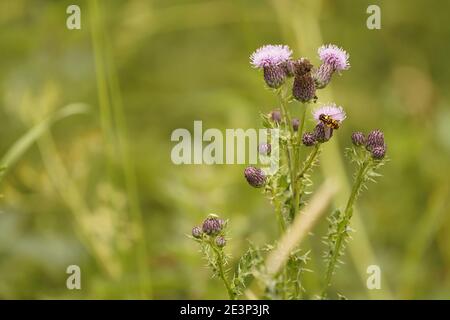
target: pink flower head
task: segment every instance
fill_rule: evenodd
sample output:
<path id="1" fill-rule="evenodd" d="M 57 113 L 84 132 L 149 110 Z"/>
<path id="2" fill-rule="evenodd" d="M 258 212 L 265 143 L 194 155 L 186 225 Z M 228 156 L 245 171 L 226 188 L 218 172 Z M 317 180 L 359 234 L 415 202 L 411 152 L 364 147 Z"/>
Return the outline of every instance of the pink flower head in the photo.
<path id="1" fill-rule="evenodd" d="M 291 49 L 285 45 L 266 45 L 261 47 L 254 52 L 250 57 L 251 63 L 255 68 L 261 68 L 271 66 L 277 66 L 284 62 L 290 60 L 292 53 Z"/>
<path id="2" fill-rule="evenodd" d="M 334 120 L 341 122 L 346 119 L 346 114 L 342 107 L 337 105 L 333 103 L 329 103 L 331 104 L 324 105 L 316 109 L 312 112 L 314 119 L 319 123 L 321 122 L 320 117 L 322 114 L 330 117 Z"/>
<path id="3" fill-rule="evenodd" d="M 322 62 L 326 64 L 331 65 L 335 70 L 339 71 L 349 69 L 350 65 L 348 61 L 349 55 L 345 50 L 337 46 L 332 44 L 331 44 L 321 46 L 318 50 L 319 57 Z"/>

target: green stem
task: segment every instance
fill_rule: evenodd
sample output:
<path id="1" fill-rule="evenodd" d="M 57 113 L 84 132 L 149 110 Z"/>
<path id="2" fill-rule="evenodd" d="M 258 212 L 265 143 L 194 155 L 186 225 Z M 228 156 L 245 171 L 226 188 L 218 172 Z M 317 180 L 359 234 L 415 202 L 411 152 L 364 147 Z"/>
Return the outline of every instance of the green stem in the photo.
<path id="1" fill-rule="evenodd" d="M 217 262 L 219 270 L 219 274 L 227 290 L 230 299 L 232 300 L 236 300 L 236 296 L 233 290 L 232 289 L 230 284 L 226 276 L 226 274 L 224 268 L 224 263 L 223 254 L 222 250 L 217 249 L 213 243 L 210 243 L 211 246 L 216 254 L 217 258 Z"/>
<path id="2" fill-rule="evenodd" d="M 296 200 L 296 193 L 297 193 L 295 180 L 296 174 L 296 159 L 297 159 L 294 146 L 293 147 L 294 135 L 294 131 L 292 126 L 292 122 L 290 114 L 286 106 L 286 101 L 284 97 L 281 88 L 278 94 L 280 102 L 283 120 L 285 125 L 285 131 L 288 127 L 289 133 L 289 138 L 287 141 L 287 147 L 288 163 L 290 178 L 291 182 L 290 183 L 292 195 L 291 200 L 291 220 L 294 216 L 296 211 L 295 198 Z"/>
<path id="3" fill-rule="evenodd" d="M 302 169 L 298 174 L 297 176 L 297 180 L 299 183 L 298 189 L 299 191 L 297 195 L 298 199 L 296 200 L 299 204 L 303 193 L 303 185 L 302 180 L 307 172 L 309 171 L 311 167 L 314 163 L 318 156 L 321 144 L 316 144 L 306 160 L 304 165 Z"/>
<path id="4" fill-rule="evenodd" d="M 349 198 L 346 205 L 344 213 L 341 220 L 338 225 L 337 232 L 337 237 L 333 251 L 328 264 L 326 273 L 325 284 L 321 297 L 325 299 L 327 295 L 327 290 L 331 283 L 332 276 L 333 276 L 340 253 L 345 237 L 345 232 L 352 216 L 353 211 L 352 209 L 356 198 L 362 185 L 370 163 L 370 161 L 365 161 L 361 166 L 357 175 Z"/>

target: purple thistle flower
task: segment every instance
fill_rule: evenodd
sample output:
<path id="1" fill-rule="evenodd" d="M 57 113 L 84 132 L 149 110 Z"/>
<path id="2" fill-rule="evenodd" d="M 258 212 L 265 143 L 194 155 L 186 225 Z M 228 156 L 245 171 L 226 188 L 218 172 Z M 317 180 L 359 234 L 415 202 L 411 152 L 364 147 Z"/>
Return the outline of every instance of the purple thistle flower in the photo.
<path id="1" fill-rule="evenodd" d="M 366 139 L 365 135 L 361 132 L 354 132 L 351 137 L 352 141 L 352 143 L 356 146 L 360 146 L 365 145 L 366 141 Z"/>
<path id="2" fill-rule="evenodd" d="M 267 85 L 271 88 L 277 89 L 278 88 L 284 83 L 286 76 L 285 70 L 284 70 L 282 66 L 276 65 L 271 65 L 267 66 L 264 66 L 263 69 L 264 79 Z"/>
<path id="3" fill-rule="evenodd" d="M 222 229 L 224 225 L 224 221 L 215 217 L 209 217 L 203 222 L 202 229 L 202 230 L 205 234 L 210 235 L 214 235 L 219 233 Z"/>
<path id="4" fill-rule="evenodd" d="M 319 57 L 322 62 L 329 65 L 333 67 L 334 71 L 338 71 L 347 70 L 350 66 L 348 61 L 349 55 L 345 50 L 337 46 L 332 44 L 331 44 L 321 46 L 318 50 Z"/>
<path id="5" fill-rule="evenodd" d="M 197 226 L 192 229 L 192 236 L 197 239 L 201 238 L 203 233 L 201 228 L 198 226 Z"/>
<path id="6" fill-rule="evenodd" d="M 377 146 L 373 148 L 371 152 L 372 154 L 373 159 L 378 160 L 380 160 L 384 158 L 386 151 L 386 146 L 384 145 L 382 146 Z"/>
<path id="7" fill-rule="evenodd" d="M 262 155 L 270 155 L 271 151 L 271 144 L 267 143 L 261 143 L 259 146 L 259 153 Z"/>
<path id="8" fill-rule="evenodd" d="M 332 136 L 333 132 L 333 130 L 334 129 L 330 128 L 321 122 L 319 122 L 316 126 L 314 130 L 314 135 L 317 141 L 321 143 L 327 142 Z"/>
<path id="9" fill-rule="evenodd" d="M 367 150 L 371 151 L 376 147 L 383 147 L 385 144 L 384 140 L 384 136 L 383 132 L 377 129 L 378 130 L 374 130 L 368 134 L 366 148 L 368 149 Z"/>
<path id="10" fill-rule="evenodd" d="M 254 52 L 250 57 L 251 63 L 253 67 L 258 68 L 262 68 L 270 66 L 278 66 L 283 63 L 288 61 L 291 59 L 292 51 L 288 46 L 284 45 L 266 45 L 261 47 Z"/>
<path id="11" fill-rule="evenodd" d="M 258 168 L 250 166 L 244 170 L 244 174 L 246 179 L 250 185 L 256 188 L 259 188 L 264 186 L 266 181 L 266 177 L 263 171 L 259 168 Z"/>
<path id="12" fill-rule="evenodd" d="M 226 240 L 223 236 L 220 236 L 215 239 L 215 241 L 216 245 L 221 248 L 225 246 L 227 241 Z"/>
<path id="13" fill-rule="evenodd" d="M 271 120 L 276 123 L 279 124 L 281 123 L 282 117 L 281 112 L 279 110 L 275 110 L 271 112 L 270 115 Z"/>
<path id="14" fill-rule="evenodd" d="M 318 123 L 321 122 L 320 117 L 321 115 L 325 115 L 330 117 L 334 120 L 338 121 L 340 123 L 346 119 L 346 114 L 342 107 L 332 103 L 323 106 L 316 109 L 312 112 L 314 118 Z"/>
<path id="15" fill-rule="evenodd" d="M 302 139 L 302 143 L 306 146 L 313 146 L 317 142 L 315 134 L 310 132 L 306 132 L 305 134 L 304 132 Z"/>
<path id="16" fill-rule="evenodd" d="M 322 63 L 314 75 L 314 77 L 317 88 L 321 89 L 325 87 L 331 80 L 332 76 L 336 71 L 339 72 L 343 70 L 347 70 L 350 66 L 348 61 L 349 55 L 346 51 L 340 48 L 335 45 L 330 44 L 321 46 L 318 50 L 319 57 Z"/>
<path id="17" fill-rule="evenodd" d="M 298 118 L 294 118 L 293 120 L 292 118 L 292 123 L 293 129 L 296 133 L 297 132 L 299 128 L 300 120 Z"/>

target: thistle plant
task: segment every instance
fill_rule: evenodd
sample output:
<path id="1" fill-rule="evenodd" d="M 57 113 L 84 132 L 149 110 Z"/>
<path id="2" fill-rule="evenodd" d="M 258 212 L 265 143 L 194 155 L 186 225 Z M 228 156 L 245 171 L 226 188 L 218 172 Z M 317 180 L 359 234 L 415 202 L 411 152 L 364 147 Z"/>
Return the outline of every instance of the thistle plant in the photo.
<path id="1" fill-rule="evenodd" d="M 255 51 L 250 57 L 250 62 L 253 67 L 261 70 L 266 87 L 278 98 L 279 107 L 267 114 L 261 114 L 263 128 L 279 130 L 279 142 L 277 146 L 280 155 L 278 169 L 274 172 L 267 172 L 261 168 L 250 166 L 244 169 L 244 177 L 251 187 L 260 189 L 273 206 L 281 238 L 306 206 L 312 190 L 312 173 L 318 164 L 322 147 L 335 136 L 347 118 L 344 108 L 333 102 L 319 103 L 320 91 L 327 87 L 335 75 L 349 69 L 349 54 L 341 48 L 330 44 L 318 48 L 318 55 L 320 62 L 316 68 L 307 57 L 295 59 L 292 51 L 287 45 L 266 45 Z M 264 256 L 275 248 L 277 240 L 259 250 L 251 245 L 249 250 L 239 261 L 233 277 L 229 281 L 228 257 L 224 252 L 227 223 L 215 216 L 209 216 L 203 223 L 202 227 L 195 227 L 192 231 L 192 238 L 198 242 L 214 276 L 221 278 L 231 299 L 239 297 L 251 279 L 256 279 L 265 287 L 261 297 L 272 299 L 302 299 L 306 290 L 302 279 L 305 272 L 309 272 L 308 263 L 310 259 L 309 252 L 298 248 L 293 250 L 279 272 L 275 274 L 268 274 L 264 264 Z M 350 224 L 356 200 L 368 183 L 379 176 L 378 170 L 385 163 L 386 146 L 383 133 L 379 130 L 374 130 L 366 136 L 361 132 L 352 133 L 351 140 L 353 145 L 346 153 L 350 161 L 355 164 L 354 183 L 345 208 L 334 210 L 328 218 L 329 226 L 328 234 L 324 237 L 327 247 L 325 255 L 326 273 L 320 277 L 323 282 L 323 288 L 318 297 L 327 298 L 328 288 L 350 237 Z M 273 151 L 270 141 L 259 145 L 258 150 L 262 156 L 269 156 Z"/>

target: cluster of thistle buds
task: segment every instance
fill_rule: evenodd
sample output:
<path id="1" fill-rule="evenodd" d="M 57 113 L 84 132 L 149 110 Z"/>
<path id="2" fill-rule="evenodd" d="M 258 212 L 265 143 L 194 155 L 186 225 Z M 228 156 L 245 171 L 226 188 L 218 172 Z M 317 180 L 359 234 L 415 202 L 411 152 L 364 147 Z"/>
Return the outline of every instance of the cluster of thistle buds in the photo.
<path id="1" fill-rule="evenodd" d="M 383 132 L 377 129 L 372 131 L 366 136 L 361 132 L 354 132 L 351 137 L 353 145 L 360 147 L 365 147 L 366 150 L 370 152 L 371 155 L 374 160 L 382 160 L 385 156 L 387 147 L 385 141 Z"/>
<path id="2" fill-rule="evenodd" d="M 216 215 L 210 214 L 203 222 L 201 226 L 195 226 L 192 230 L 192 237 L 199 241 L 203 241 L 208 242 L 215 245 L 220 248 L 223 248 L 226 244 L 226 239 L 224 233 L 227 223 Z"/>
<path id="3" fill-rule="evenodd" d="M 349 56 L 347 52 L 335 45 L 330 44 L 322 46 L 318 49 L 318 54 L 322 64 L 316 69 L 307 58 L 302 58 L 295 60 L 291 58 L 292 52 L 288 46 L 284 45 L 266 45 L 256 50 L 250 57 L 252 66 L 263 70 L 264 79 L 268 87 L 275 89 L 280 88 L 285 82 L 287 78 L 294 77 L 294 82 L 292 88 L 292 94 L 295 99 L 302 102 L 307 102 L 317 99 L 316 94 L 316 89 L 322 89 L 326 87 L 335 73 L 347 70 L 350 66 L 348 60 Z"/>

